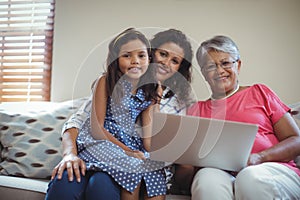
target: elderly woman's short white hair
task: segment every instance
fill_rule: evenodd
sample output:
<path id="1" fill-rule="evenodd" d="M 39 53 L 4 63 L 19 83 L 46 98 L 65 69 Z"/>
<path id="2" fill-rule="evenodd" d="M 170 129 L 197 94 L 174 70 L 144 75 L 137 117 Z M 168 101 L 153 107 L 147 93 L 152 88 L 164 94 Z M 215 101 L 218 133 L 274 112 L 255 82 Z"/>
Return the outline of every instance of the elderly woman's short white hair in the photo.
<path id="1" fill-rule="evenodd" d="M 226 36 L 219 35 L 212 38 L 201 43 L 201 44 L 196 53 L 197 62 L 201 68 L 205 65 L 207 57 L 208 52 L 210 51 L 214 51 L 228 53 L 232 56 L 234 60 L 236 60 L 240 59 L 240 55 L 239 50 L 237 46 L 234 41 L 230 38 Z"/>

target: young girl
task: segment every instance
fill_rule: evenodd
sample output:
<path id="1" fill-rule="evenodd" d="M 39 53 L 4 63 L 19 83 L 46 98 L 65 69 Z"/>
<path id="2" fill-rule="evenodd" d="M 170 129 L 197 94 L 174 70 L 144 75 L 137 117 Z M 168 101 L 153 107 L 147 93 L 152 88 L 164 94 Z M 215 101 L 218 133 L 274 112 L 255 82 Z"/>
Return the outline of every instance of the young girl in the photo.
<path id="1" fill-rule="evenodd" d="M 122 187 L 121 194 L 121 199 L 138 199 L 141 181 L 145 182 L 148 197 L 154 197 L 151 199 L 163 199 L 166 192 L 165 175 L 163 169 L 163 163 L 146 160 L 148 156 L 147 151 L 150 147 L 150 143 L 149 138 L 138 135 L 135 129 L 135 123 L 138 117 L 141 115 L 144 129 L 143 134 L 148 135 L 150 132 L 149 123 L 151 110 L 159 96 L 157 93 L 157 84 L 155 80 L 155 73 L 154 68 L 148 67 L 149 63 L 149 54 L 150 46 L 149 42 L 144 35 L 133 29 L 127 29 L 112 40 L 109 46 L 109 52 L 107 60 L 107 73 L 100 77 L 95 86 L 91 114 L 91 120 L 87 120 L 82 129 L 77 139 L 78 149 L 78 156 L 86 162 L 87 170 L 103 171 L 109 175 Z"/>

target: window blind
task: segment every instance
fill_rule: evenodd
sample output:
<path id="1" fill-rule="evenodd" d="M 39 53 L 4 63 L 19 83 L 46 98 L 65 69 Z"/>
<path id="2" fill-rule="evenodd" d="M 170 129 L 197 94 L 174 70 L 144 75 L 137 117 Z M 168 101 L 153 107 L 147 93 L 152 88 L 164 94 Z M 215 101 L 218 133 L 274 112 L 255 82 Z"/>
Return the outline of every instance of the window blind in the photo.
<path id="1" fill-rule="evenodd" d="M 0 0 L 0 81 L 0 102 L 17 101 L 50 101 L 52 53 L 55 0 Z"/>

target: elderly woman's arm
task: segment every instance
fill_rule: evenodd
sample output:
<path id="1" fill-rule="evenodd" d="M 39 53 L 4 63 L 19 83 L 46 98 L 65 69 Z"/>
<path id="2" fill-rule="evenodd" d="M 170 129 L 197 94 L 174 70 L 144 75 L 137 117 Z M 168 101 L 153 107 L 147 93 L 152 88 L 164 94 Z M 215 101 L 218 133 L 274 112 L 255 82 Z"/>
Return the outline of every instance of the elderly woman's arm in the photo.
<path id="1" fill-rule="evenodd" d="M 286 113 L 275 125 L 274 123 L 274 131 L 277 137 L 280 142 L 272 147 L 261 152 L 257 154 L 253 154 L 249 156 L 248 165 L 253 165 L 265 162 L 274 161 L 283 162 L 287 162 L 294 159 L 299 155 L 300 155 L 300 131 L 290 113 Z"/>

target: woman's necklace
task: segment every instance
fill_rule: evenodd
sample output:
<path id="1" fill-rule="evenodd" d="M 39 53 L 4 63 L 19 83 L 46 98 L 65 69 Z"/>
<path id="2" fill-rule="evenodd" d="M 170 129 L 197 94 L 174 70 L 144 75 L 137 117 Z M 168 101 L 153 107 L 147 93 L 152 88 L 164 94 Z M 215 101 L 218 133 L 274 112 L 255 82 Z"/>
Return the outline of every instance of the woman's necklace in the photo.
<path id="1" fill-rule="evenodd" d="M 239 87 L 239 83 L 234 91 L 233 91 L 229 94 L 219 99 L 212 98 L 214 97 L 211 95 L 211 100 L 222 100 L 228 98 L 233 95 L 238 91 L 240 86 Z"/>

